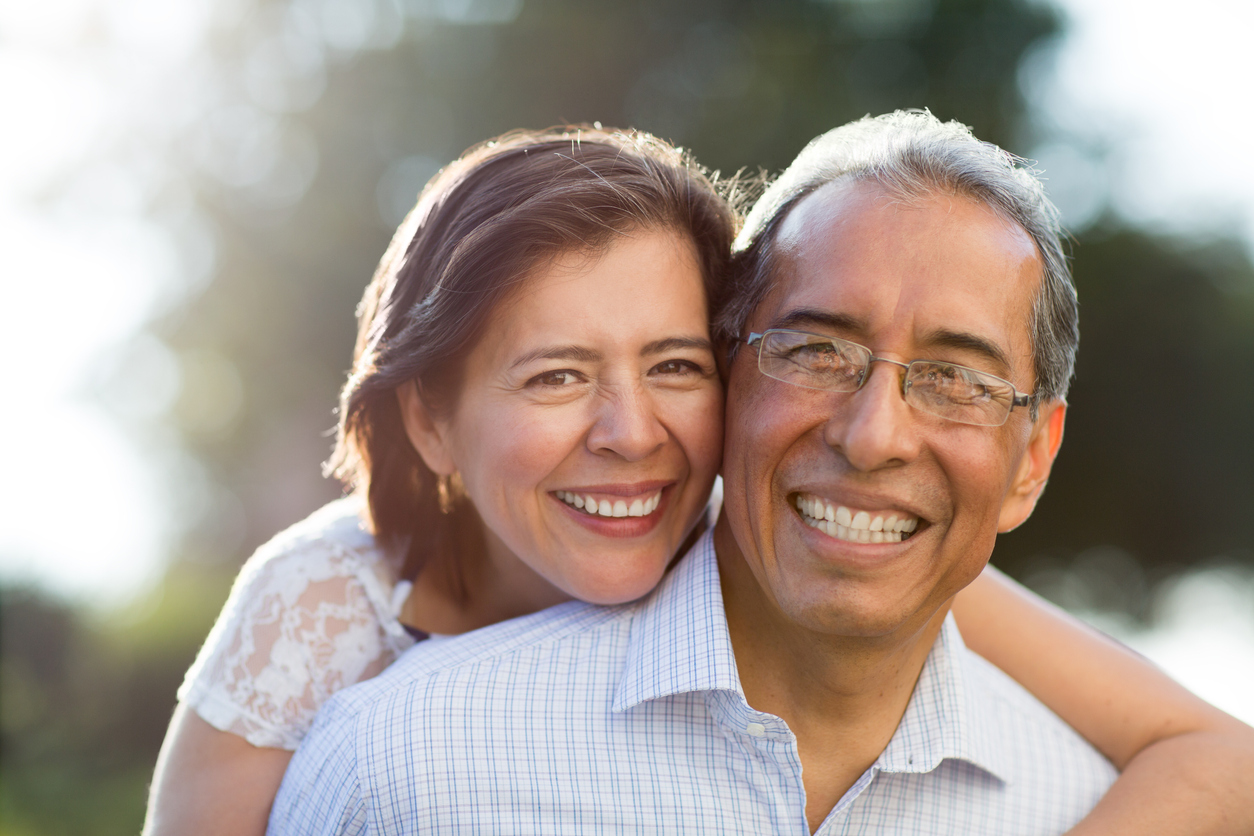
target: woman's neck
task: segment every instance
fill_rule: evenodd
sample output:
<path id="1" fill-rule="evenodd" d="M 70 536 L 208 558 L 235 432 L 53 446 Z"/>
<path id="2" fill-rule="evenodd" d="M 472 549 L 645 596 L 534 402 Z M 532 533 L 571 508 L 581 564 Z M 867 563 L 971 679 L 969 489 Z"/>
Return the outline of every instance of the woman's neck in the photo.
<path id="1" fill-rule="evenodd" d="M 445 583 L 427 571 L 420 572 L 400 616 L 401 621 L 428 633 L 445 634 L 458 634 L 509 619 L 526 615 L 569 600 L 571 596 L 552 585 L 518 557 L 490 530 L 485 530 L 486 558 L 483 564 L 466 573 L 467 596 L 465 602 L 459 602 Z"/>

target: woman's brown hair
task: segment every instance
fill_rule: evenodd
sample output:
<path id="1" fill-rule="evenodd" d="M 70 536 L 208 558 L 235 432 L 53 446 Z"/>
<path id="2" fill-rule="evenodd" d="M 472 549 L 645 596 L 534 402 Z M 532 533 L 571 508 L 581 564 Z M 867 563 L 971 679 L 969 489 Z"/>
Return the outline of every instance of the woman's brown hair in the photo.
<path id="1" fill-rule="evenodd" d="M 429 181 L 415 206 L 396 232 L 361 300 L 353 369 L 341 395 L 337 443 L 327 469 L 365 498 L 374 535 L 383 547 L 404 554 L 402 577 L 411 579 L 426 567 L 456 600 L 466 600 L 468 573 L 481 563 L 485 546 L 481 521 L 470 502 L 460 501 L 446 514 L 439 509 L 436 479 L 408 440 L 396 395 L 397 386 L 416 380 L 423 403 L 434 416 L 446 416 L 455 408 L 465 360 L 497 305 L 545 261 L 570 250 L 595 252 L 609 246 L 614 236 L 638 228 L 673 229 L 690 237 L 696 247 L 711 315 L 718 309 L 737 218 L 728 188 L 721 189 L 688 155 L 647 134 L 571 126 L 540 131 L 515 131 L 472 148 Z"/>

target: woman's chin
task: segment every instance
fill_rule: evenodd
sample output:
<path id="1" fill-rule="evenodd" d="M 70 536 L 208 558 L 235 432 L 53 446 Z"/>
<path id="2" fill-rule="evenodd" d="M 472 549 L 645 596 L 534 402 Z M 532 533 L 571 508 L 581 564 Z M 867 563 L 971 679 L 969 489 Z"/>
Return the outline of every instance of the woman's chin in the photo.
<path id="1" fill-rule="evenodd" d="M 653 565 L 645 566 L 636 565 L 629 571 L 606 573 L 604 564 L 583 576 L 571 579 L 569 583 L 563 585 L 565 591 L 581 601 L 593 604 L 610 606 L 631 602 L 647 595 L 656 587 L 663 577 L 667 561 L 652 561 Z"/>

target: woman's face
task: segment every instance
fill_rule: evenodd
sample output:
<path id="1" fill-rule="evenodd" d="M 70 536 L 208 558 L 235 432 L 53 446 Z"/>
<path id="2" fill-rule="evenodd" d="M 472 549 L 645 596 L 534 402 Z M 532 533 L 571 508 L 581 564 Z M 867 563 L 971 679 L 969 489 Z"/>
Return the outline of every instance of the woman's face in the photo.
<path id="1" fill-rule="evenodd" d="M 512 559 L 506 549 L 563 592 L 597 604 L 634 600 L 653 588 L 705 506 L 721 456 L 723 394 L 709 337 L 707 305 L 694 246 L 686 236 L 669 230 L 637 230 L 620 236 L 599 254 L 568 253 L 545 265 L 494 313 L 482 338 L 468 356 L 462 391 L 454 415 L 436 425 L 447 451 L 487 528 L 493 559 Z"/>

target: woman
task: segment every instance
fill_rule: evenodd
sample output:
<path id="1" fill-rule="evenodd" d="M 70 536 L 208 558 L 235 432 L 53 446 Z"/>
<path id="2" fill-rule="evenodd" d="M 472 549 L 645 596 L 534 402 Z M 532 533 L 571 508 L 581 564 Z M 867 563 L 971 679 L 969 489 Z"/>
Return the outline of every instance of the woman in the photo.
<path id="1" fill-rule="evenodd" d="M 700 523 L 719 464 L 722 392 L 708 330 L 729 253 L 736 215 L 716 189 L 681 153 L 647 136 L 583 129 L 509 135 L 473 149 L 434 178 L 385 255 L 363 301 L 354 368 L 343 395 L 334 470 L 353 490 L 354 499 L 334 503 L 263 547 L 247 565 L 187 680 L 158 765 L 148 827 L 150 833 L 260 833 L 287 761 L 320 704 L 335 690 L 375 674 L 415 639 L 463 632 L 573 598 L 606 604 L 632 600 L 650 591 Z M 1208 799 L 1219 813 L 1246 813 L 1244 798 L 1221 800 L 1219 791 L 1171 796 L 1182 763 L 1217 775 L 1218 736 L 1248 732 L 1127 653 L 996 578 L 984 578 L 963 594 L 956 611 L 970 645 L 1018 678 L 1127 772 L 1081 828 L 1136 832 L 1150 814 L 1158 832 L 1195 832 L 1199 814 L 1177 800 Z M 1238 740 L 1235 751 L 1247 758 L 1250 746 Z"/>

